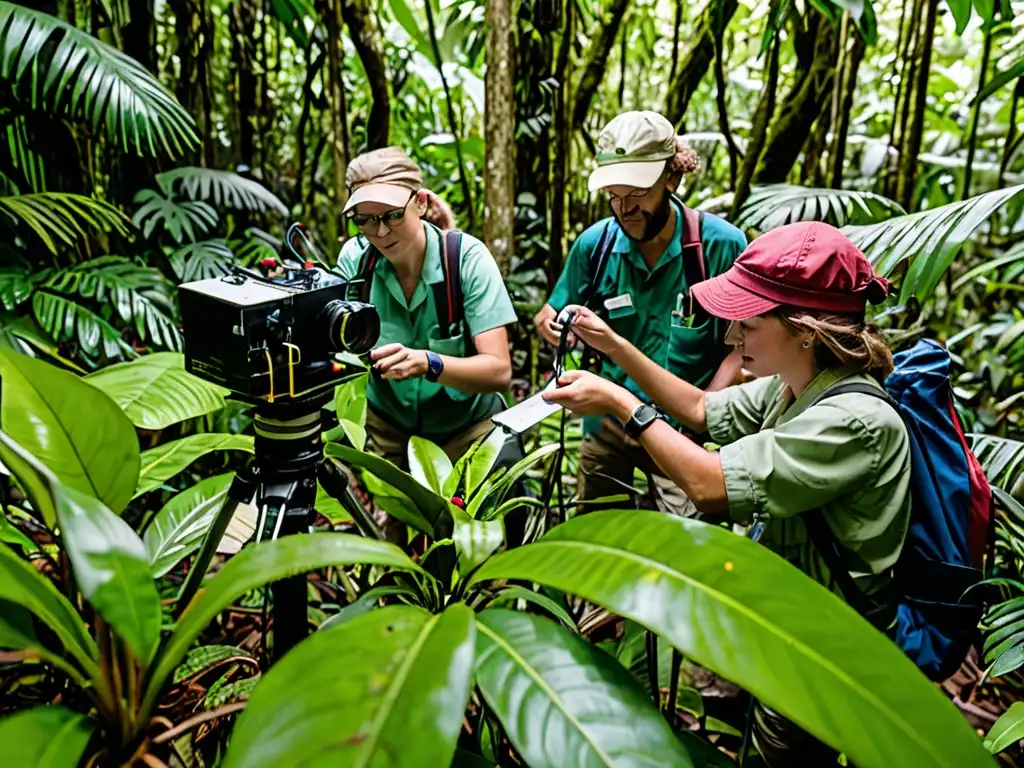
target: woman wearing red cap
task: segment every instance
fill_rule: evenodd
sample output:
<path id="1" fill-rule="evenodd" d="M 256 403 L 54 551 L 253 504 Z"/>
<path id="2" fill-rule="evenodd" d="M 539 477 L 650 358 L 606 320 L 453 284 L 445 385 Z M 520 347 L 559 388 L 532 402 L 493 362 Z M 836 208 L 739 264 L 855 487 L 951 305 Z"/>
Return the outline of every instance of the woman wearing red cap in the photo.
<path id="1" fill-rule="evenodd" d="M 865 304 L 883 301 L 890 283 L 875 274 L 865 255 L 838 230 L 824 223 L 808 222 L 780 227 L 753 240 L 727 273 L 693 286 L 692 295 L 710 314 L 732 321 L 726 340 L 742 353 L 744 367 L 759 378 L 715 392 L 704 392 L 652 363 L 588 309 L 575 307 L 574 332 L 581 340 L 610 356 L 660 407 L 698 434 L 706 430 L 721 449 L 710 453 L 670 427 L 629 391 L 587 372 L 567 372 L 547 398 L 583 415 L 609 414 L 617 418 L 709 519 L 717 517 L 742 524 L 765 521 L 762 542 L 829 587 L 825 564 L 809 542 L 801 514 L 820 509 L 852 566 L 851 574 L 879 608 L 866 618 L 884 631 L 895 621 L 895 606 L 885 595 L 910 521 L 910 458 L 908 438 L 900 415 L 868 394 L 842 393 L 809 407 L 828 388 L 840 381 L 859 380 L 880 386 L 893 367 L 892 356 L 878 328 L 865 322 Z M 754 738 L 768 765 L 827 765 L 836 753 L 760 704 L 756 711 Z"/>

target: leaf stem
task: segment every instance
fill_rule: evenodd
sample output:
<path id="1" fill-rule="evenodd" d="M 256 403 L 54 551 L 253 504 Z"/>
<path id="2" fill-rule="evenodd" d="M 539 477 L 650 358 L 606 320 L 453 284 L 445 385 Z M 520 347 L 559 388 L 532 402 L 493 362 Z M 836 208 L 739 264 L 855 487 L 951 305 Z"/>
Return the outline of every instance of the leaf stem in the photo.
<path id="1" fill-rule="evenodd" d="M 234 702 L 197 715 L 162 733 L 152 740 L 154 744 L 161 744 L 177 737 L 200 724 L 244 709 L 248 702 Z"/>

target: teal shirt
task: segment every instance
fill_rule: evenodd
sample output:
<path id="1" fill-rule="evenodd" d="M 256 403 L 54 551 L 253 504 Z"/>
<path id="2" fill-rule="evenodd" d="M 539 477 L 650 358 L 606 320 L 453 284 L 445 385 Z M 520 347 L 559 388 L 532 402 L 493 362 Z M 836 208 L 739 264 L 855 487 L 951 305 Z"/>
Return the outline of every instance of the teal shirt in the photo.
<path id="1" fill-rule="evenodd" d="M 475 352 L 465 347 L 461 326 L 452 337 L 441 337 L 431 284 L 443 282 L 440 230 L 425 221 L 426 249 L 421 276 L 410 301 L 406 301 L 396 270 L 384 257 L 377 260 L 369 297 L 381 317 L 381 331 L 377 347 L 398 342 L 411 349 L 431 350 L 444 356 L 469 357 Z M 371 374 L 367 391 L 368 403 L 405 432 L 441 442 L 501 409 L 504 403 L 499 395 L 466 393 L 420 377 L 392 382 Z M 462 233 L 461 279 L 464 301 L 464 317 L 471 337 L 518 321 L 496 261 L 483 243 L 467 233 Z M 337 270 L 345 279 L 352 279 L 357 274 L 360 260 L 368 244 L 365 238 L 357 237 L 347 242 L 339 253 Z"/>
<path id="2" fill-rule="evenodd" d="M 610 311 L 597 307 L 613 329 L 658 365 L 700 388 L 705 388 L 730 350 L 724 341 L 729 322 L 713 317 L 694 327 L 687 327 L 686 320 L 691 308 L 682 251 L 684 219 L 679 205 L 673 201 L 676 212 L 675 232 L 653 269 L 649 269 L 637 245 L 619 230 L 605 267 L 598 295 L 615 297 L 629 294 L 633 306 Z M 613 217 L 588 227 L 574 242 L 561 275 L 547 303 L 558 312 L 567 304 L 581 303 L 581 290 L 589 281 L 590 265 L 605 226 L 616 224 Z M 747 243 L 741 231 L 718 216 L 704 213 L 701 236 L 709 278 L 727 272 Z M 644 402 L 651 403 L 650 398 L 614 363 L 605 360 L 601 376 L 622 385 Z M 584 433 L 597 433 L 604 417 L 588 417 L 583 420 Z M 694 258 L 696 254 L 689 250 L 684 258 Z M 676 430 L 682 426 L 670 419 Z"/>

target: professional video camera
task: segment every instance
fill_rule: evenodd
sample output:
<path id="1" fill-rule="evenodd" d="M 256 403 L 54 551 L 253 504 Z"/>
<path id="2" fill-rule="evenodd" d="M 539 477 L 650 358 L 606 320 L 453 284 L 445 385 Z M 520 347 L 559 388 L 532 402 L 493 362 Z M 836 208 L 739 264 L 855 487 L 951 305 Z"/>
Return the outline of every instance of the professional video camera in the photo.
<path id="1" fill-rule="evenodd" d="M 276 398 L 307 399 L 333 389 L 343 368 L 331 355 L 340 352 L 365 353 L 377 342 L 381 321 L 373 305 L 347 300 L 349 284 L 336 275 L 308 263 L 292 266 L 268 259 L 261 263 L 259 272 L 237 267 L 226 276 L 182 284 L 180 294 L 187 371 L 231 390 L 246 400 L 274 402 Z"/>
<path id="2" fill-rule="evenodd" d="M 378 526 L 353 495 L 344 471 L 324 458 L 321 435 L 324 406 L 332 400 L 336 385 L 362 369 L 335 359 L 335 353 L 365 354 L 378 342 L 381 318 L 371 304 L 348 300 L 355 281 L 348 282 L 301 256 L 291 240 L 299 236 L 318 263 L 325 263 L 298 224 L 292 224 L 283 242 L 299 261 L 262 260 L 256 270 L 237 267 L 225 276 L 182 284 L 179 290 L 187 371 L 230 390 L 243 400 L 254 403 L 254 459 L 238 469 L 221 509 L 211 525 L 210 535 L 219 540 L 240 504 L 254 503 L 258 514 L 254 542 L 310 531 L 319 486 L 342 504 L 365 535 L 383 538 Z M 305 637 L 307 631 L 305 575 L 299 575 L 270 585 L 273 600 L 274 656 L 278 657 Z M 187 605 L 198 589 L 208 564 L 195 563 L 183 589 L 181 605 Z"/>

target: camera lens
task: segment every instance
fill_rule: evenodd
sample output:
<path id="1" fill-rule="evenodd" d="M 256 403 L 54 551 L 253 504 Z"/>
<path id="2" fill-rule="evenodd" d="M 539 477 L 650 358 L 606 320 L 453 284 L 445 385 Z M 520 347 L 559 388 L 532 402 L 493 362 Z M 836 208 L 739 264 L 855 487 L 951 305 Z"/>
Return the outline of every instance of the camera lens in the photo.
<path id="1" fill-rule="evenodd" d="M 377 341 L 380 333 L 380 318 L 375 307 L 371 304 L 338 299 L 326 304 L 320 314 L 320 319 L 327 329 L 329 347 L 335 351 L 345 351 L 357 354 L 362 354 L 370 350 Z"/>

